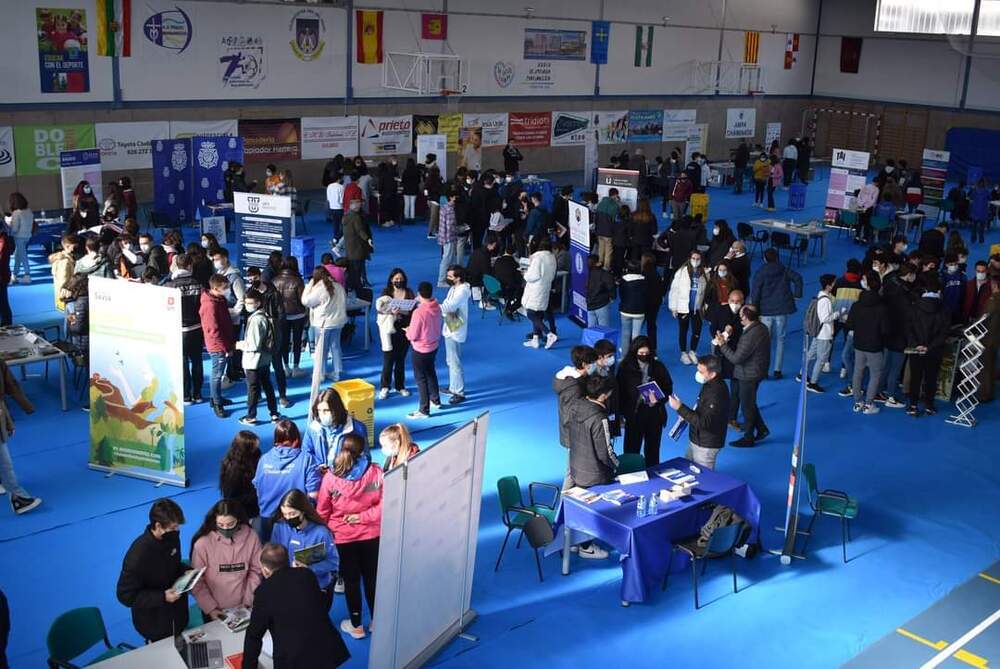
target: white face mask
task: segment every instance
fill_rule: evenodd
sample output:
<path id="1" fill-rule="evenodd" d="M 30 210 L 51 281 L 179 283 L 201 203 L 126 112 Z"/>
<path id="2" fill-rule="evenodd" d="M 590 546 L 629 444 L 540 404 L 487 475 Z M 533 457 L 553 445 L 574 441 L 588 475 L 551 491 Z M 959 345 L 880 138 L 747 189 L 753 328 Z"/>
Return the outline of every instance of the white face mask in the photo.
<path id="1" fill-rule="evenodd" d="M 704 377 L 700 371 L 696 371 L 695 375 L 695 379 L 698 384 L 702 384 L 706 383 L 707 379 Z"/>
<path id="2" fill-rule="evenodd" d="M 978 272 L 977 270 L 976 275 L 977 280 L 982 281 L 986 280 L 986 273 L 984 272 Z"/>
<path id="3" fill-rule="evenodd" d="M 151 250 L 151 245 L 149 244 L 140 244 L 140 249 L 143 253 L 147 253 Z"/>
<path id="4" fill-rule="evenodd" d="M 946 266 L 946 271 L 949 273 L 954 273 L 958 271 L 958 265 L 952 264 L 950 264 Z"/>
<path id="5" fill-rule="evenodd" d="M 88 195 L 92 193 L 92 191 L 91 187 L 87 186 L 82 189 L 82 190 L 84 194 L 88 194 Z"/>
<path id="6" fill-rule="evenodd" d="M 354 212 L 360 211 L 362 207 L 361 203 L 359 202 L 352 202 L 350 206 L 350 210 Z"/>
<path id="7" fill-rule="evenodd" d="M 254 304 L 253 305 L 249 304 L 245 304 L 245 308 L 248 313 L 251 314 L 257 311 L 258 307 L 258 305 Z"/>
<path id="8" fill-rule="evenodd" d="M 890 166 L 886 166 L 885 168 L 885 172 L 888 174 L 890 174 L 894 171 L 894 167 Z"/>
<path id="9" fill-rule="evenodd" d="M 718 226 L 714 226 L 716 227 L 713 227 L 713 235 L 719 235 L 720 233 L 720 229 Z"/>
<path id="10" fill-rule="evenodd" d="M 728 271 L 724 268 L 718 268 L 717 273 L 720 278 L 724 278 L 728 275 Z"/>
<path id="11" fill-rule="evenodd" d="M 505 183 L 510 183 L 513 181 L 513 177 L 509 176 L 505 177 Z"/>
<path id="12" fill-rule="evenodd" d="M 384 455 L 390 456 L 395 456 L 398 452 L 398 445 L 393 443 L 388 440 L 380 440 L 381 449 Z"/>
<path id="13" fill-rule="evenodd" d="M 692 267 L 694 268 L 698 268 L 701 264 L 701 260 L 699 259 L 691 259 L 690 262 Z"/>
<path id="14" fill-rule="evenodd" d="M 332 413 L 325 413 L 320 415 L 319 419 L 321 424 L 324 426 L 329 427 L 333 425 L 333 417 Z"/>
<path id="15" fill-rule="evenodd" d="M 267 169 L 266 174 L 268 177 L 273 176 L 274 173 L 270 170 L 268 170 Z"/>
<path id="16" fill-rule="evenodd" d="M 87 218 L 88 214 L 89 213 L 85 210 L 81 210 L 80 213 L 82 218 Z"/>
<path id="17" fill-rule="evenodd" d="M 734 314 L 738 313 L 742 305 L 737 303 L 729 303 L 729 307 Z"/>
<path id="18" fill-rule="evenodd" d="M 207 240 L 202 240 L 201 243 L 201 247 L 206 249 L 210 247 L 210 242 Z"/>
<path id="19" fill-rule="evenodd" d="M 863 279 L 860 283 L 862 290 L 868 290 L 869 288 L 868 283 L 867 281 Z"/>
<path id="20" fill-rule="evenodd" d="M 214 261 L 213 264 L 214 268 L 218 271 L 222 271 L 225 267 L 222 261 Z"/>

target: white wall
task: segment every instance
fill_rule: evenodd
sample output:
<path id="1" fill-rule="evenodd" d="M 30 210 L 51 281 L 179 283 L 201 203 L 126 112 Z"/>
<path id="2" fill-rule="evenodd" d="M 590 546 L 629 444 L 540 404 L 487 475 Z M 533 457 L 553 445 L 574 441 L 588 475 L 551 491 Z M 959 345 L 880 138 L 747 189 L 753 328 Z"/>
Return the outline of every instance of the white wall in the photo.
<path id="1" fill-rule="evenodd" d="M 608 64 L 601 67 L 600 81 L 601 95 L 618 95 L 631 93 L 638 89 L 652 95 L 675 95 L 694 94 L 694 61 L 715 61 L 718 49 L 718 30 L 667 28 L 658 25 L 654 30 L 652 67 L 634 67 L 634 50 L 635 26 L 626 24 L 612 24 Z"/>

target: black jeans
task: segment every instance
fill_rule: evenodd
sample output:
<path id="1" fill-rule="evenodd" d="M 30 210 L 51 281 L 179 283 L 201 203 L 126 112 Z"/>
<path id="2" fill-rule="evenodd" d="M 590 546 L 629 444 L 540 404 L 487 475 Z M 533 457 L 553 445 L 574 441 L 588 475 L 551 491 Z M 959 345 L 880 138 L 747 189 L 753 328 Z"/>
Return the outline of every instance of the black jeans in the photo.
<path id="1" fill-rule="evenodd" d="M 768 209 L 775 209 L 774 192 L 775 194 L 776 187 L 773 183 L 773 181 L 769 179 L 767 183 L 767 205 Z"/>
<path id="2" fill-rule="evenodd" d="M 741 406 L 740 399 L 740 381 L 735 378 L 730 378 L 730 415 L 729 419 L 732 421 L 738 421 L 738 418 Z"/>
<path id="3" fill-rule="evenodd" d="M 383 360 L 380 384 L 380 388 L 388 389 L 393 386 L 397 391 L 405 389 L 405 361 L 409 346 L 409 341 L 398 326 L 396 332 L 391 335 L 392 351 L 383 351 Z"/>
<path id="4" fill-rule="evenodd" d="M 681 352 L 690 351 L 695 351 L 699 343 L 702 329 L 702 317 L 700 312 L 696 311 L 692 314 L 686 314 L 678 313 L 677 316 L 679 327 L 679 344 Z M 691 330 L 690 347 L 687 346 L 689 325 Z"/>
<path id="5" fill-rule="evenodd" d="M 12 311 L 10 305 L 8 291 L 8 284 L 0 285 L 0 326 L 8 326 L 12 324 Z"/>
<path id="6" fill-rule="evenodd" d="M 641 448 L 644 455 L 647 469 L 660 463 L 660 448 L 663 426 L 656 416 L 643 416 L 644 410 L 640 409 L 635 417 L 625 422 L 624 439 L 623 449 L 625 453 L 639 453 Z"/>
<path id="7" fill-rule="evenodd" d="M 363 580 L 365 598 L 373 620 L 374 615 L 379 545 L 379 538 L 336 544 L 340 560 L 340 575 L 344 581 L 345 598 L 352 625 L 359 628 L 362 624 L 362 615 L 361 589 Z"/>
<path id="8" fill-rule="evenodd" d="M 763 204 L 765 191 L 766 181 L 754 180 L 755 198 L 755 204 Z"/>
<path id="9" fill-rule="evenodd" d="M 203 331 L 199 328 L 191 331 L 182 332 L 182 345 L 183 355 L 182 359 L 183 373 L 183 392 L 185 398 L 201 399 L 204 376 L 202 355 L 204 343 Z"/>
<path id="10" fill-rule="evenodd" d="M 293 356 L 292 360 L 295 367 L 299 365 L 301 356 L 303 337 L 303 331 L 308 320 L 308 316 L 302 318 L 283 321 L 283 330 L 281 334 L 281 341 L 282 347 L 281 352 L 282 362 L 288 366 L 290 354 Z"/>
<path id="11" fill-rule="evenodd" d="M 265 394 L 267 406 L 271 416 L 278 415 L 277 402 L 268 367 L 245 370 L 247 390 L 247 417 L 256 418 L 256 411 L 261 389 L 262 387 Z"/>
<path id="12" fill-rule="evenodd" d="M 944 352 L 943 348 L 930 349 L 925 355 L 909 355 L 910 372 L 909 383 L 909 402 L 911 406 L 916 406 L 922 395 L 926 408 L 933 408 L 934 406 L 940 368 Z"/>
<path id="13" fill-rule="evenodd" d="M 783 184 L 786 189 L 791 185 L 798 162 L 790 159 L 785 159 L 782 161 L 783 177 Z"/>
<path id="14" fill-rule="evenodd" d="M 533 326 L 532 335 L 541 338 L 545 333 L 547 321 L 549 333 L 557 334 L 554 314 L 551 307 L 543 311 L 539 310 L 526 309 L 527 315 Z"/>
<path id="15" fill-rule="evenodd" d="M 744 436 L 750 439 L 754 439 L 755 435 L 767 430 L 766 424 L 764 422 L 757 405 L 757 392 L 761 380 L 751 380 L 741 379 L 739 382 L 739 396 L 745 419 L 743 426 L 744 432 Z"/>
<path id="16" fill-rule="evenodd" d="M 419 398 L 419 410 L 428 415 L 430 411 L 430 400 L 440 404 L 440 396 L 438 380 L 435 366 L 437 349 L 427 353 L 422 353 L 414 350 L 411 355 L 414 377 L 418 388 Z"/>
<path id="17" fill-rule="evenodd" d="M 660 310 L 660 306 L 657 306 L 656 308 L 645 313 L 645 321 L 647 336 L 650 342 L 651 348 L 655 352 L 657 348 L 657 318 Z"/>

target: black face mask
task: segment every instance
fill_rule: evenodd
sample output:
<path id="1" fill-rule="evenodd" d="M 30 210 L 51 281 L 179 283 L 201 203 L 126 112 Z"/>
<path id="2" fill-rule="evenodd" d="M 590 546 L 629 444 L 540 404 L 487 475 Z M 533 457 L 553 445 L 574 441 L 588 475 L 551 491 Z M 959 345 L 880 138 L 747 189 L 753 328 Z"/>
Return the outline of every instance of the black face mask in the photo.
<path id="1" fill-rule="evenodd" d="M 642 355 L 638 355 L 636 356 L 639 361 L 643 363 L 648 363 L 652 358 L 653 357 L 649 354 L 646 354 Z"/>
<path id="2" fill-rule="evenodd" d="M 401 281 L 393 281 L 392 285 L 396 288 L 402 288 L 406 286 L 405 282 Z"/>
<path id="3" fill-rule="evenodd" d="M 236 527 L 223 529 L 224 528 L 216 528 L 218 533 L 223 537 L 227 539 L 232 539 L 236 533 L 238 529 L 238 524 Z"/>
<path id="4" fill-rule="evenodd" d="M 170 542 L 176 541 L 179 542 L 179 530 L 171 530 L 163 533 L 162 536 L 162 540 Z"/>
<path id="5" fill-rule="evenodd" d="M 450 286 L 454 286 L 455 284 L 455 279 L 447 278 L 446 279 L 446 283 Z"/>
<path id="6" fill-rule="evenodd" d="M 294 529 L 298 529 L 302 525 L 304 520 L 302 516 L 299 516 L 286 520 L 287 524 Z"/>

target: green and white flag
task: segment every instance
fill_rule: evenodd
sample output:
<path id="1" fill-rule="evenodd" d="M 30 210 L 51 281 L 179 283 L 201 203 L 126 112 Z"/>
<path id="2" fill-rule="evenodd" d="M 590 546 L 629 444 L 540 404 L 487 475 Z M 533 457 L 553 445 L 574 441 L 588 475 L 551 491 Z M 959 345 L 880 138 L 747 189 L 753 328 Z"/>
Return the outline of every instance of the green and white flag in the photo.
<path id="1" fill-rule="evenodd" d="M 654 26 L 645 26 L 645 38 L 643 26 L 636 26 L 635 31 L 635 46 L 634 67 L 650 67 L 652 64 L 653 42 Z"/>

